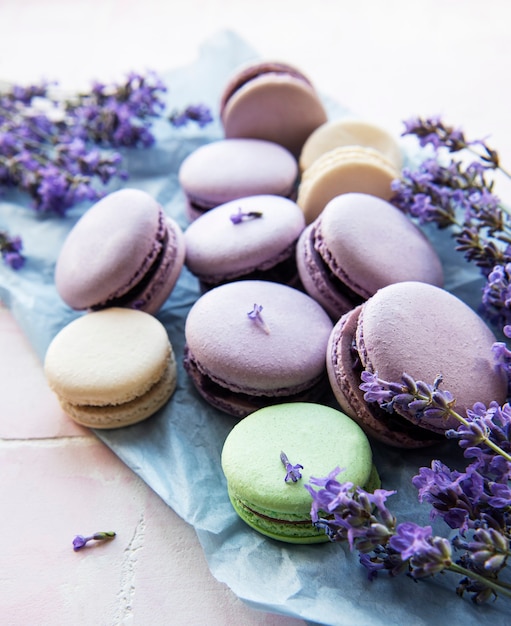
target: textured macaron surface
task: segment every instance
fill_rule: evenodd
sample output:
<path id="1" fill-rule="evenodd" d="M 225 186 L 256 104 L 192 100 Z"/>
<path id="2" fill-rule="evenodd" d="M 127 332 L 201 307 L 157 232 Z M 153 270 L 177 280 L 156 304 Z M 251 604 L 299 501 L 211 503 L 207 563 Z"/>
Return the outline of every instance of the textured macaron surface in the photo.
<path id="1" fill-rule="evenodd" d="M 495 363 L 492 346 L 496 339 L 493 333 L 479 316 L 461 300 L 443 289 L 420 282 L 402 282 L 383 288 L 364 304 L 358 319 L 356 338 L 357 350 L 363 366 L 378 373 L 383 380 L 400 382 L 402 373 L 407 373 L 414 378 L 432 384 L 439 374 L 444 378 L 440 388 L 450 391 L 456 400 L 456 410 L 462 414 L 477 402 L 488 404 L 495 399 L 499 403 L 505 400 L 507 388 L 506 379 L 503 372 Z M 436 425 L 442 431 L 449 427 L 457 427 L 455 419 Z M 436 427 L 433 422 L 428 427 Z"/>
<path id="2" fill-rule="evenodd" d="M 351 193 L 338 196 L 329 202 L 315 223 L 314 232 L 314 246 L 332 274 L 361 296 L 367 298 L 386 285 L 407 280 L 423 281 L 439 286 L 443 286 L 443 272 L 440 259 L 431 243 L 417 226 L 398 209 L 382 199 L 366 194 Z"/>
<path id="3" fill-rule="evenodd" d="M 343 481 L 350 481 L 359 486 L 367 486 L 373 471 L 372 453 L 367 437 L 358 425 L 343 413 L 332 408 L 314 403 L 294 402 L 260 409 L 237 423 L 227 437 L 222 451 L 221 464 L 227 481 L 229 492 L 238 513 L 252 525 L 273 535 L 316 535 L 311 525 L 300 527 L 300 522 L 310 521 L 311 495 L 304 486 L 312 477 L 324 478 L 336 468 L 343 470 L 338 477 Z M 301 478 L 295 482 L 285 480 L 286 469 L 280 457 L 283 451 L 290 463 L 302 465 Z"/>
<path id="4" fill-rule="evenodd" d="M 57 289 L 63 300 L 73 308 L 79 310 L 100 306 L 112 299 L 121 297 L 131 291 L 153 267 L 164 252 L 167 236 L 167 224 L 161 206 L 147 193 L 137 189 L 122 189 L 106 196 L 89 209 L 79 220 L 66 238 L 58 258 L 55 271 L 55 281 Z"/>
<path id="5" fill-rule="evenodd" d="M 349 118 L 342 118 L 328 121 L 316 129 L 309 137 L 303 147 L 300 157 L 300 166 L 303 171 L 311 166 L 314 161 L 327 152 L 336 148 L 350 146 L 362 146 L 372 148 L 380 152 L 399 170 L 402 165 L 402 151 L 397 141 L 390 133 L 376 125 L 361 119 Z"/>
<path id="6" fill-rule="evenodd" d="M 63 328 L 52 340 L 45 356 L 44 369 L 49 385 L 61 399 L 75 405 L 107 406 L 127 403 L 144 394 L 162 378 L 168 368 L 171 348 L 165 328 L 156 318 L 149 314 L 129 309 L 111 308 L 82 315 Z"/>
<path id="7" fill-rule="evenodd" d="M 191 272 L 203 279 L 208 280 L 234 277 L 256 270 L 269 268 L 294 254 L 294 245 L 305 225 L 303 214 L 298 205 L 289 199 L 273 195 L 259 195 L 239 199 L 219 206 L 205 213 L 191 224 L 185 231 L 186 251 L 186 264 Z"/>
<path id="8" fill-rule="evenodd" d="M 296 391 L 307 388 L 314 381 L 321 377 L 325 369 L 325 353 L 327 341 L 332 328 L 332 322 L 322 307 L 307 295 L 291 287 L 267 281 L 244 280 L 222 285 L 207 292 L 196 301 L 188 314 L 185 327 L 186 342 L 191 355 L 199 370 L 214 381 L 236 392 L 275 395 L 288 395 L 291 390 Z M 255 307 L 262 307 L 259 319 L 250 316 Z"/>
<path id="9" fill-rule="evenodd" d="M 258 139 L 243 139 L 219 140 L 199 147 L 184 159 L 179 170 L 179 182 L 191 202 L 207 209 L 244 196 L 262 194 L 273 194 L 288 197 L 294 192 L 298 173 L 298 166 L 295 158 L 283 147 L 275 143 Z"/>

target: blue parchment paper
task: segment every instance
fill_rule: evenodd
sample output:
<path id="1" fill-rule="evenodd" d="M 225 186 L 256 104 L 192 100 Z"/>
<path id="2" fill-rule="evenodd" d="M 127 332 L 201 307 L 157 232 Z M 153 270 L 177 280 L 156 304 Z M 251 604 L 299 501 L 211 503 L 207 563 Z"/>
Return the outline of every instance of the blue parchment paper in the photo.
<path id="1" fill-rule="evenodd" d="M 252 606 L 317 623 L 342 626 L 376 626 L 441 624 L 479 626 L 511 623 L 511 610 L 505 599 L 478 608 L 467 599 L 459 599 L 454 591 L 458 578 L 448 574 L 417 583 L 408 578 L 390 579 L 385 575 L 370 583 L 362 566 L 345 545 L 290 546 L 262 537 L 238 519 L 229 502 L 219 459 L 223 443 L 235 420 L 211 408 L 196 394 L 181 365 L 185 316 L 199 293 L 196 279 L 184 269 L 173 293 L 157 316 L 166 328 L 179 361 L 178 388 L 167 406 L 147 421 L 124 429 L 96 432 L 99 437 L 179 515 L 195 528 L 213 575 L 230 586 L 237 595 Z M 28 261 L 22 271 L 15 272 L 0 263 L 0 299 L 9 307 L 42 361 L 52 336 L 81 313 L 72 312 L 59 298 L 53 283 L 54 263 L 67 233 L 88 206 L 75 207 L 65 218 L 35 216 L 25 195 L 12 192 L 0 199 L 0 227 L 22 236 Z M 183 158 L 201 144 L 223 137 L 217 115 L 214 123 L 201 130 L 195 126 L 175 130 L 162 120 L 153 127 L 158 143 L 149 150 L 125 151 L 125 165 L 131 176 L 125 185 L 149 191 L 185 230 L 184 199 L 176 177 Z M 169 88 L 168 99 L 172 109 L 203 101 L 217 114 L 220 92 L 228 77 L 236 66 L 259 55 L 233 33 L 223 32 L 204 43 L 194 64 L 168 73 L 164 78 Z M 453 466 L 463 461 L 455 443 L 446 441 L 437 447 L 421 451 L 399 451 L 374 443 L 373 449 L 384 487 L 399 491 L 388 503 L 399 519 L 428 523 L 429 509 L 419 504 L 410 478 L 436 457 Z M 454 250 L 448 235 L 431 230 L 431 236 L 443 260 L 448 288 L 475 307 L 479 301 L 482 282 L 477 273 Z M 330 119 L 347 114 L 346 109 L 323 96 Z M 442 525 L 435 530 L 446 533 Z"/>

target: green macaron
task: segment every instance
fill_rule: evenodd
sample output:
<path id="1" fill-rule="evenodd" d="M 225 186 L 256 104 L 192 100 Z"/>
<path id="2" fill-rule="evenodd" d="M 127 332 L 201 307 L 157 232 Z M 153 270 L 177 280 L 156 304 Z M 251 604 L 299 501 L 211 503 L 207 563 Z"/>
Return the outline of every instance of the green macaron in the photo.
<path id="1" fill-rule="evenodd" d="M 271 538 L 286 542 L 305 544 L 329 541 L 327 535 L 312 524 L 310 516 L 312 498 L 305 486 L 311 478 L 324 478 L 337 467 L 343 470 L 338 478 L 371 491 L 380 486 L 379 478 L 373 463 L 370 443 L 361 428 L 350 418 L 336 409 L 314 403 L 296 402 L 265 407 L 254 412 L 236 424 L 227 437 L 222 452 L 222 468 L 226 478 L 230 501 L 239 517 L 255 530 Z M 290 472 L 293 466 L 301 466 Z"/>

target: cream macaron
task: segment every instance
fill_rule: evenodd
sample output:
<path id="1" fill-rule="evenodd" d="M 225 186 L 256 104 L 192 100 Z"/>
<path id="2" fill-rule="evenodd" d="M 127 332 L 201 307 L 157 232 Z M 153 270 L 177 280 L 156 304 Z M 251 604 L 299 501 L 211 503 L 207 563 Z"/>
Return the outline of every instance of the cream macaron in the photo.
<path id="1" fill-rule="evenodd" d="M 399 177 L 399 172 L 388 158 L 376 149 L 362 146 L 344 146 L 326 152 L 312 163 L 303 173 L 298 192 L 297 203 L 304 213 L 307 225 L 313 222 L 319 215 L 330 200 L 339 195 L 352 192 L 363 193 L 376 196 L 384 200 L 390 200 L 393 193 L 391 187 L 391 182 Z"/>
<path id="2" fill-rule="evenodd" d="M 355 146 L 360 146 L 372 148 L 383 154 L 399 171 L 402 167 L 403 159 L 401 147 L 393 135 L 382 127 L 368 121 L 350 117 L 327 121 L 312 132 L 303 146 L 299 161 L 301 171 L 305 171 L 314 161 L 325 153 L 338 147 Z"/>
<path id="3" fill-rule="evenodd" d="M 175 390 L 177 379 L 177 371 L 175 357 L 164 326 L 152 315 L 139 311 L 122 308 L 111 308 L 85 314 L 65 326 L 52 340 L 45 355 L 44 370 L 49 386 L 55 392 L 64 411 L 76 422 L 92 428 L 116 428 L 140 422 L 152 415 L 164 405 Z"/>

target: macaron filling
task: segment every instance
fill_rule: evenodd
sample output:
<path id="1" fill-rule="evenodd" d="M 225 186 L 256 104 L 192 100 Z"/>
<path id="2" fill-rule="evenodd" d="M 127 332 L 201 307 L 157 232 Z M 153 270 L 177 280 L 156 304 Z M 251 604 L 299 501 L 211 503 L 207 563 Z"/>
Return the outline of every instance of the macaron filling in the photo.
<path id="1" fill-rule="evenodd" d="M 233 281 L 242 278 L 245 280 L 263 280 L 283 283 L 290 285 L 294 285 L 298 280 L 297 270 L 295 258 L 296 250 L 296 240 L 284 250 L 274 257 L 253 268 L 235 271 L 227 274 L 208 274 L 196 272 L 194 273 L 205 288 L 211 288 L 222 283 Z"/>
<path id="2" fill-rule="evenodd" d="M 221 380 L 205 370 L 191 352 L 189 347 L 186 343 L 184 349 L 183 364 L 185 369 L 193 381 L 200 394 L 211 404 L 219 409 L 235 415 L 243 416 L 247 413 L 267 405 L 284 402 L 313 401 L 319 400 L 327 389 L 327 382 L 323 373 L 304 383 L 291 387 L 266 390 L 251 388 L 242 389 L 236 384 Z"/>
<path id="3" fill-rule="evenodd" d="M 310 226 L 310 241 L 306 248 L 310 263 L 318 270 L 326 285 L 323 290 L 327 298 L 332 298 L 332 293 L 338 294 L 340 301 L 345 300 L 348 304 L 347 309 L 353 308 L 361 304 L 371 295 L 358 286 L 358 291 L 348 284 L 349 279 L 343 270 L 337 264 L 327 248 L 324 244 L 321 228 L 321 222 L 319 219 L 315 224 Z M 319 282 L 316 286 L 321 290 L 321 285 Z"/>

